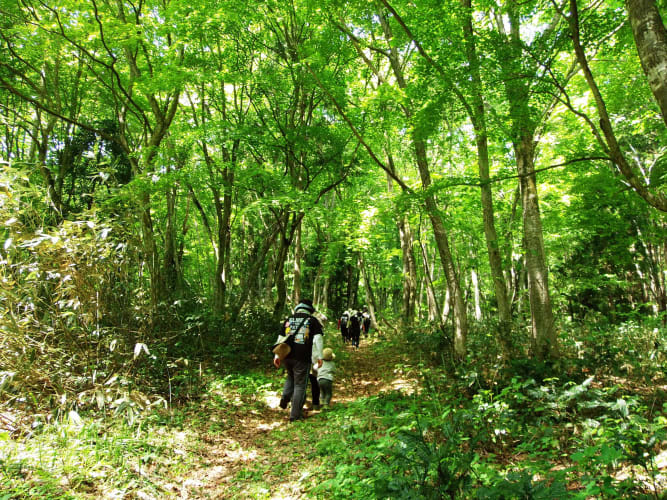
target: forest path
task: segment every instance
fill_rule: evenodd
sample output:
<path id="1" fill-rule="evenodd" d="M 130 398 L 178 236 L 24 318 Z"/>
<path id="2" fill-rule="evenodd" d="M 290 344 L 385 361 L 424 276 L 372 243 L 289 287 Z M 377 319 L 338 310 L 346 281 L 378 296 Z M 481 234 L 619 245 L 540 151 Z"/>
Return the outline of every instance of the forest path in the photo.
<path id="1" fill-rule="evenodd" d="M 355 401 L 375 396 L 384 391 L 399 390 L 410 392 L 416 384 L 399 353 L 377 348 L 382 339 L 377 337 L 363 337 L 359 349 L 343 344 L 337 331 L 330 331 L 325 338 L 325 345 L 333 348 L 336 355 L 337 371 L 331 407 L 325 411 L 308 411 L 304 420 L 292 424 L 288 423 L 289 409 L 283 410 L 278 406 L 280 390 L 285 376 L 284 370 L 273 370 L 269 376 L 276 381 L 270 387 L 251 394 L 237 394 L 233 408 L 210 413 L 209 418 L 211 423 L 200 437 L 203 446 L 195 452 L 200 456 L 199 466 L 181 478 L 180 498 L 252 498 L 295 499 L 307 497 L 307 491 L 319 482 L 320 478 L 312 476 L 307 472 L 327 457 L 312 454 L 323 435 L 337 440 L 335 433 L 342 431 L 332 428 L 333 416 L 350 410 Z M 306 407 L 311 407 L 311 394 L 309 386 Z"/>

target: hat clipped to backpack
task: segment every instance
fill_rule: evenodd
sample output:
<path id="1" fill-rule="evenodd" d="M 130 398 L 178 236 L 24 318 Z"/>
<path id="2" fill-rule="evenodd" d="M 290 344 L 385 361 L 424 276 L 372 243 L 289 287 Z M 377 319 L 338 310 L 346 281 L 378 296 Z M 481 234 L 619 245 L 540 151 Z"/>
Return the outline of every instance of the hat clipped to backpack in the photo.
<path id="1" fill-rule="evenodd" d="M 325 348 L 323 351 L 323 360 L 330 361 L 334 359 L 335 359 L 335 355 L 332 350 L 331 348 Z"/>
<path id="2" fill-rule="evenodd" d="M 272 351 L 281 361 L 285 359 L 290 353 L 291 352 L 291 348 L 288 344 L 284 343 L 278 343 L 273 349 Z"/>

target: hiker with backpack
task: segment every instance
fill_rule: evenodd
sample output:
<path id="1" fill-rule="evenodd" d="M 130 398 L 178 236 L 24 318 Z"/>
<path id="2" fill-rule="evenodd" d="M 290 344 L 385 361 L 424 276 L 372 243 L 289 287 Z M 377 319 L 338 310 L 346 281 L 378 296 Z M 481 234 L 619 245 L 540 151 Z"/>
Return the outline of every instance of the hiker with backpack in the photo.
<path id="1" fill-rule="evenodd" d="M 278 368 L 284 365 L 287 375 L 279 405 L 284 410 L 291 401 L 290 422 L 303 418 L 302 409 L 305 402 L 308 379 L 312 365 L 322 366 L 323 334 L 322 325 L 314 315 L 315 309 L 310 299 L 302 299 L 295 308 L 293 314 L 282 323 L 278 341 L 274 349 L 274 365 Z"/>
<path id="2" fill-rule="evenodd" d="M 341 331 L 342 339 L 344 344 L 348 342 L 349 338 L 349 324 L 350 312 L 347 308 L 342 314 L 338 322 L 339 330 Z"/>
<path id="3" fill-rule="evenodd" d="M 360 312 L 356 310 L 351 311 L 351 312 L 348 324 L 348 336 L 353 346 L 357 348 L 359 347 L 360 334 L 361 330 L 362 320 L 363 318 Z"/>
<path id="4" fill-rule="evenodd" d="M 365 306 L 362 315 L 362 327 L 365 335 L 369 337 L 371 325 L 371 318 L 367 308 Z"/>

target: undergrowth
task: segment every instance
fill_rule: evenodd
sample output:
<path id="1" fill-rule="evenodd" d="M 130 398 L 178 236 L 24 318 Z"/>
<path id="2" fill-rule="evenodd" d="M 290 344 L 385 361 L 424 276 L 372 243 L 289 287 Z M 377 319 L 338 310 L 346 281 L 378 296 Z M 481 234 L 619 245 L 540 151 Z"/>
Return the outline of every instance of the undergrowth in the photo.
<path id="1" fill-rule="evenodd" d="M 215 464 L 213 448 L 247 454 L 216 493 L 228 498 L 329 498 L 456 499 L 663 498 L 666 490 L 667 403 L 664 378 L 665 336 L 658 330 L 632 325 L 616 329 L 571 328 L 562 340 L 563 356 L 558 363 L 547 365 L 517 356 L 512 363 L 502 363 L 493 349 L 480 349 L 489 339 L 484 328 L 472 329 L 470 358 L 450 366 L 441 340 L 423 329 L 398 337 L 377 339 L 360 351 L 343 349 L 337 336 L 327 335 L 327 343 L 335 348 L 341 368 L 360 377 L 371 375 L 358 370 L 359 356 L 368 356 L 370 367 L 388 378 L 416 379 L 416 391 L 386 390 L 334 405 L 332 409 L 293 425 L 287 425 L 281 413 L 263 432 L 240 428 L 251 413 L 260 422 L 281 389 L 282 373 L 268 370 L 268 354 L 263 368 L 221 373 L 218 368 L 202 372 L 201 394 L 178 405 L 148 409 L 129 419 L 126 414 L 68 411 L 51 420 L 35 419 L 34 427 L 24 436 L 0 433 L 0 498 L 156 498 L 206 495 L 212 485 L 190 480 L 195 471 Z M 240 431 L 248 432 L 252 441 L 240 442 Z M 601 350 L 592 348 L 604 338 Z"/>
<path id="2" fill-rule="evenodd" d="M 661 366 L 665 357 L 665 338 L 658 330 L 632 325 L 613 330 L 588 332 L 584 338 L 570 343 L 573 348 L 556 364 L 548 365 L 521 358 L 508 365 L 499 362 L 497 353 L 478 348 L 475 353 L 487 353 L 479 359 L 469 359 L 453 367 L 436 363 L 441 341 L 412 332 L 397 343 L 409 342 L 427 363 L 416 366 L 423 390 L 413 396 L 392 392 L 362 401 L 331 418 L 332 433 L 318 443 L 317 450 L 335 469 L 322 468 L 318 473 L 327 478 L 313 490 L 318 496 L 336 498 L 529 498 L 534 499 L 575 498 L 663 498 L 667 487 L 665 451 L 667 435 L 665 381 Z M 605 337 L 603 353 L 588 347 Z M 613 355 L 615 364 L 601 363 L 599 357 Z M 489 338 L 484 333 L 470 342 L 482 343 Z"/>

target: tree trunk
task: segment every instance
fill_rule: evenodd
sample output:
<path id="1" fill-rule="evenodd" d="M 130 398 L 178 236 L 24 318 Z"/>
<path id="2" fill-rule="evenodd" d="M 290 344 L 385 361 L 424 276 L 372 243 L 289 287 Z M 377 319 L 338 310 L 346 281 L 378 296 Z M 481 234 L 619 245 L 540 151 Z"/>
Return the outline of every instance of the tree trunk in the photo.
<path id="1" fill-rule="evenodd" d="M 468 329 L 466 309 L 457 272 L 450 249 L 447 232 L 437 209 L 437 204 L 433 194 L 429 193 L 425 195 L 426 209 L 432 224 L 436 243 L 439 251 L 441 261 L 447 280 L 448 288 L 451 294 L 454 317 L 454 350 L 457 357 L 464 358 L 466 351 L 466 340 Z M 407 87 L 402 67 L 400 63 L 398 54 L 392 44 L 393 34 L 384 13 L 380 13 L 379 18 L 386 39 L 389 44 L 388 58 L 394 75 L 399 87 L 403 89 Z M 426 150 L 426 143 L 413 132 L 411 139 L 421 180 L 422 188 L 426 191 L 432 186 Z M 408 102 L 403 108 L 406 117 L 409 122 L 414 114 Z"/>
<path id="2" fill-rule="evenodd" d="M 481 296 L 479 284 L 479 278 L 476 270 L 473 268 L 471 271 L 471 280 L 473 289 L 474 309 L 474 314 L 476 321 L 480 322 L 482 320 L 481 301 Z"/>
<path id="3" fill-rule="evenodd" d="M 532 333 L 532 352 L 539 359 L 554 358 L 558 356 L 558 344 L 550 298 L 546 260 L 543 239 L 543 231 L 540 217 L 536 178 L 533 162 L 533 139 L 531 135 L 523 138 L 516 147 L 517 167 L 520 176 L 523 211 L 524 240 L 525 244 L 525 262 L 531 313 Z"/>
<path id="4" fill-rule="evenodd" d="M 627 0 L 626 4 L 636 46 L 642 67 L 654 96 L 660 108 L 663 119 L 667 126 L 667 33 L 656 4 L 656 0 Z"/>
<path id="5" fill-rule="evenodd" d="M 377 304 L 370 281 L 368 273 L 364 259 L 362 253 L 359 256 L 359 268 L 361 272 L 364 284 L 367 303 L 371 320 L 371 329 L 377 329 L 377 323 L 376 316 Z"/>
<path id="6" fill-rule="evenodd" d="M 163 266 L 164 270 L 165 290 L 178 294 L 178 285 L 180 281 L 178 274 L 178 270 L 176 244 L 176 211 L 175 207 L 176 203 L 176 189 L 172 187 L 165 192 L 167 207 L 167 218 L 164 239 L 164 262 Z"/>
<path id="7" fill-rule="evenodd" d="M 295 248 L 294 255 L 294 266 L 293 287 L 292 300 L 293 304 L 298 304 L 302 294 L 301 287 L 301 263 L 303 251 L 301 238 L 302 234 L 302 226 L 300 223 L 296 229 L 296 233 L 294 247 Z"/>
<path id="8" fill-rule="evenodd" d="M 433 283 L 433 272 L 430 264 L 426 247 L 420 237 L 420 245 L 422 252 L 422 257 L 424 264 L 424 272 L 427 286 L 426 290 L 427 294 L 428 310 L 428 317 L 429 321 L 436 321 L 440 322 L 439 308 L 434 286 Z"/>
<path id="9" fill-rule="evenodd" d="M 539 359 L 558 357 L 558 346 L 549 292 L 547 268 L 539 206 L 536 177 L 534 169 L 534 139 L 536 124 L 531 112 L 529 84 L 521 76 L 525 72 L 522 63 L 523 50 L 520 35 L 520 20 L 516 3 L 511 1 L 508 11 L 510 31 L 507 41 L 505 90 L 510 108 L 510 116 L 512 123 L 512 138 L 520 183 L 523 214 L 525 264 L 528 284 L 532 328 L 531 345 L 533 355 Z M 504 21 L 498 20 L 499 28 L 505 35 Z"/>
<path id="10" fill-rule="evenodd" d="M 288 250 L 293 241 L 297 229 L 300 225 L 304 214 L 302 213 L 289 215 L 291 214 L 287 212 L 282 216 L 280 244 L 276 260 L 275 275 L 275 281 L 277 293 L 277 297 L 273 313 L 273 319 L 277 322 L 282 318 L 286 306 L 287 292 L 284 269 L 287 258 Z"/>
<path id="11" fill-rule="evenodd" d="M 414 321 L 417 298 L 417 286 L 416 265 L 413 247 L 413 238 L 410 226 L 406 216 L 400 216 L 397 221 L 400 241 L 402 251 L 403 267 L 403 320 L 406 325 L 411 325 Z"/>
<path id="12" fill-rule="evenodd" d="M 444 324 L 446 323 L 450 313 L 451 309 L 451 298 L 450 294 L 449 287 L 447 287 L 443 304 L 441 318 L 442 323 Z"/>
<path id="13" fill-rule="evenodd" d="M 577 0 L 570 0 L 570 15 L 568 19 L 575 52 L 578 61 L 588 85 L 593 95 L 600 120 L 600 125 L 606 142 L 603 146 L 607 151 L 613 162 L 616 166 L 632 189 L 650 205 L 662 211 L 667 213 L 667 196 L 658 190 L 652 191 L 647 183 L 638 177 L 622 151 L 617 139 L 605 104 L 590 67 L 583 47 L 580 40 L 578 7 Z"/>
<path id="14" fill-rule="evenodd" d="M 399 233 L 399 239 L 402 251 L 403 273 L 403 310 L 402 319 L 406 325 L 411 325 L 414 320 L 416 305 L 416 296 L 417 280 L 416 261 L 413 248 L 413 235 L 408 221 L 406 215 L 399 215 L 396 222 Z M 389 167 L 395 175 L 395 169 L 392 155 L 387 145 L 387 155 Z M 390 194 L 393 190 L 393 180 L 387 172 L 387 189 Z"/>
<path id="15" fill-rule="evenodd" d="M 463 358 L 466 353 L 466 344 L 468 328 L 467 315 L 465 303 L 460 285 L 458 273 L 450 249 L 447 232 L 438 211 L 434 196 L 430 194 L 425 194 L 425 204 L 434 232 L 434 236 L 439 253 L 441 262 L 446 276 L 448 289 L 450 293 L 453 314 L 454 332 L 454 350 L 458 358 Z M 421 180 L 424 190 L 428 190 L 432 183 L 426 160 L 425 144 L 420 140 L 414 139 L 414 143 Z"/>
<path id="16" fill-rule="evenodd" d="M 266 261 L 266 257 L 273 244 L 278 233 L 277 224 L 274 230 L 262 240 L 261 246 L 252 254 L 250 261 L 250 266 L 245 277 L 241 280 L 240 289 L 241 293 L 236 304 L 231 312 L 231 317 L 236 318 L 245 305 L 252 290 L 257 290 L 259 286 L 258 280 L 261 269 Z M 269 264 L 269 276 L 271 273 L 271 267 Z"/>
<path id="17" fill-rule="evenodd" d="M 494 292 L 498 308 L 500 342 L 507 356 L 510 342 L 509 338 L 511 331 L 511 310 L 508 292 L 504 275 L 499 240 L 495 226 L 495 221 L 490 177 L 487 127 L 483 96 L 483 88 L 480 70 L 480 65 L 475 43 L 472 19 L 471 0 L 461 0 L 465 10 L 463 24 L 466 52 L 470 70 L 472 93 L 471 119 L 475 133 L 479 174 L 480 178 L 483 222 L 485 239 L 493 283 Z"/>

